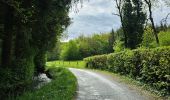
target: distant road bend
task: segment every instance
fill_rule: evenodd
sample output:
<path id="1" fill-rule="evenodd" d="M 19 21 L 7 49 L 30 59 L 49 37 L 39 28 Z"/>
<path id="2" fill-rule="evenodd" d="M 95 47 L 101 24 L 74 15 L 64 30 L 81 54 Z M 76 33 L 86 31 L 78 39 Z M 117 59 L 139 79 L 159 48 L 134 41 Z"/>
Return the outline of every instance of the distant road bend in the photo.
<path id="1" fill-rule="evenodd" d="M 74 73 L 78 80 L 78 84 L 79 86 L 77 92 L 77 96 L 76 100 L 153 100 L 153 98 L 143 95 L 138 91 L 133 89 L 128 88 L 128 86 L 123 85 L 123 84 L 116 81 L 110 78 L 110 79 L 106 76 L 108 75 L 100 74 L 100 73 L 88 70 L 80 69 L 70 68 L 70 71 Z"/>

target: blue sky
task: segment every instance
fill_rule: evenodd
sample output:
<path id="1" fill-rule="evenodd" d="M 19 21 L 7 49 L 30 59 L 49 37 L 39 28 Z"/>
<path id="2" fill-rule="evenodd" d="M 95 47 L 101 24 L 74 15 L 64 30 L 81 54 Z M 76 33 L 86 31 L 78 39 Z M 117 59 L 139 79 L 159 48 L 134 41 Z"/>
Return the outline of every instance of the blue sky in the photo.
<path id="1" fill-rule="evenodd" d="M 117 29 L 120 27 L 120 21 L 119 17 L 112 14 L 117 12 L 117 10 L 115 6 L 114 0 L 84 0 L 84 1 L 82 5 L 84 6 L 82 8 L 80 3 L 79 5 L 78 3 L 77 7 L 79 10 L 76 14 L 74 7 L 70 11 L 69 15 L 72 19 L 72 23 L 68 28 L 66 32 L 68 37 L 63 40 L 68 40 L 73 39 L 83 34 L 83 35 L 87 36 L 91 35 L 95 33 L 103 33 L 111 31 L 112 28 L 116 30 Z M 154 12 L 153 13 L 154 15 L 154 19 L 157 24 L 159 24 L 160 20 L 166 16 L 168 12 L 169 14 L 170 12 L 170 8 L 166 7 L 164 4 L 160 3 L 159 3 L 160 5 L 154 8 Z"/>

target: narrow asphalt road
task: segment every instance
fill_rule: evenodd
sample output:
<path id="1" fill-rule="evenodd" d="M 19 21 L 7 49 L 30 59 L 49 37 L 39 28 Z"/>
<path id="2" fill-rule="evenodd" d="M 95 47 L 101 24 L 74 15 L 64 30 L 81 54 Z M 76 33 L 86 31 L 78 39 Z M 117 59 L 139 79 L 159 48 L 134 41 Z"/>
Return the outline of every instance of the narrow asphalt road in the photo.
<path id="1" fill-rule="evenodd" d="M 143 95 L 138 91 L 137 90 L 131 89 L 127 86 L 112 79 L 107 78 L 107 75 L 105 75 L 91 71 L 82 69 L 78 69 L 70 68 L 70 71 L 74 73 L 78 80 L 78 83 L 79 87 L 78 87 L 76 100 L 154 100 L 147 96 Z"/>

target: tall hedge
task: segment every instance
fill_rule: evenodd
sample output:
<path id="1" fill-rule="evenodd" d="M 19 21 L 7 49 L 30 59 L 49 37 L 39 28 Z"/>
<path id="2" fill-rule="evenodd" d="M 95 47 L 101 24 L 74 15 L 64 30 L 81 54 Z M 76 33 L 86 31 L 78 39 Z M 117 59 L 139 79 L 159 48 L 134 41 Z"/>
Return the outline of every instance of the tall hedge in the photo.
<path id="1" fill-rule="evenodd" d="M 86 67 L 89 68 L 103 69 L 107 69 L 107 64 L 106 63 L 107 59 L 107 55 L 98 55 L 90 57 L 84 59 L 86 62 Z"/>
<path id="2" fill-rule="evenodd" d="M 119 73 L 124 75 L 128 75 L 133 78 L 142 82 L 150 85 L 156 89 L 160 91 L 162 91 L 163 94 L 170 94 L 170 51 L 170 47 L 158 47 L 160 48 L 150 49 L 142 49 L 130 50 L 126 50 L 122 52 L 109 54 L 110 55 L 106 55 L 96 56 L 83 59 L 86 61 L 86 67 L 91 68 L 101 69 L 108 70 L 115 73 Z"/>

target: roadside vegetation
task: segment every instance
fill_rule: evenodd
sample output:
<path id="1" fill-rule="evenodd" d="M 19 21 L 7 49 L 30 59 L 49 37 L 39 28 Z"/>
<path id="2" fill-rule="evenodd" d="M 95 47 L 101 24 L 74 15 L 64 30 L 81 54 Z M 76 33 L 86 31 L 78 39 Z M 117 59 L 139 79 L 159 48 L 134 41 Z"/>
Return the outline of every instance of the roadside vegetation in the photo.
<path id="1" fill-rule="evenodd" d="M 98 69 L 106 70 L 115 73 L 119 73 L 119 74 L 128 76 L 143 83 L 150 85 L 152 88 L 160 92 L 161 95 L 170 95 L 170 90 L 169 92 L 170 86 L 170 79 L 169 81 L 170 75 L 170 51 L 170 47 L 159 47 L 161 48 L 150 49 L 146 49 L 126 50 L 118 53 L 114 53 L 107 55 L 103 55 L 95 56 L 83 59 L 85 60 L 87 64 L 86 65 L 87 68 Z"/>
<path id="2" fill-rule="evenodd" d="M 95 34 L 91 36 L 81 36 L 76 39 L 71 40 L 68 42 L 61 43 L 58 58 L 57 60 L 71 61 L 74 60 L 80 60 L 84 59 L 86 68 L 98 69 L 105 70 L 109 71 L 113 73 L 116 73 L 130 77 L 133 79 L 138 81 L 145 85 L 148 85 L 154 90 L 161 96 L 169 96 L 170 94 L 169 89 L 170 91 L 170 53 L 169 55 L 170 47 L 170 26 L 167 22 L 169 15 L 161 21 L 159 25 L 156 25 L 153 19 L 152 8 L 155 6 L 152 4 L 157 2 L 150 2 L 150 0 L 145 0 L 145 2 L 141 2 L 140 0 L 132 0 L 134 1 L 126 0 L 123 2 L 120 0 L 115 0 L 117 3 L 117 8 L 121 11 L 117 14 L 120 17 L 122 26 L 116 30 L 112 30 L 109 33 Z M 149 13 L 143 12 L 144 8 L 143 5 L 148 6 Z M 147 23 L 146 19 L 149 19 L 150 23 Z"/>
<path id="3" fill-rule="evenodd" d="M 69 9 L 76 4 L 79 0 L 38 0 L 0 0 L 0 77 L 0 99 L 5 100 L 9 98 L 14 98 L 19 95 L 21 95 L 28 90 L 33 80 L 33 77 L 45 72 L 46 62 L 46 53 L 55 47 L 56 42 L 60 38 L 62 34 L 70 24 Z M 72 91 L 72 87 L 67 80 L 73 76 L 69 76 L 70 74 L 64 76 L 63 74 L 68 74 L 63 72 L 60 77 L 59 77 L 47 86 L 43 87 L 44 93 L 41 89 L 39 92 L 33 92 L 41 97 L 36 98 L 41 98 L 45 95 L 51 95 L 57 98 L 55 95 L 58 95 L 58 99 L 63 100 L 67 99 L 70 100 L 71 95 L 70 91 Z M 49 91 L 44 92 L 53 88 L 57 88 L 62 90 L 61 97 L 59 92 L 58 94 L 54 94 L 60 91 L 57 91 L 51 94 L 47 94 L 51 92 Z M 32 93 L 30 98 L 34 99 L 37 97 Z M 59 81 L 56 80 L 61 80 L 61 84 Z M 64 85 L 63 90 L 62 88 L 63 84 Z M 61 98 L 62 94 L 64 98 Z M 53 84 L 55 86 L 50 86 Z M 64 81 L 68 82 L 67 84 Z M 67 86 L 65 86 L 68 85 L 68 89 Z M 26 99 L 28 98 L 23 98 Z M 49 85 L 49 89 L 48 88 Z"/>
<path id="4" fill-rule="evenodd" d="M 70 68 L 85 68 L 85 62 L 83 61 L 50 61 L 52 62 L 47 62 L 46 65 L 49 66 L 61 67 Z"/>
<path id="5" fill-rule="evenodd" d="M 117 30 L 111 30 L 111 32 L 99 34 L 95 34 L 91 36 L 81 36 L 68 42 L 61 42 L 59 41 L 64 32 L 71 23 L 71 19 L 69 17 L 69 12 L 72 7 L 80 2 L 82 3 L 82 0 L 0 0 L 0 100 L 8 100 L 17 98 L 23 100 L 31 99 L 40 100 L 44 99 L 49 100 L 49 99 L 60 100 L 70 100 L 72 99 L 76 89 L 76 80 L 73 74 L 71 74 L 66 68 L 59 68 L 49 67 L 49 73 L 52 73 L 52 82 L 38 90 L 34 91 L 30 90 L 31 83 L 33 82 L 33 77 L 46 72 L 46 67 L 46 61 L 58 60 L 69 61 L 75 61 L 73 62 L 63 62 L 63 66 L 59 61 L 47 63 L 47 65 L 56 66 L 83 68 L 85 64 L 89 68 L 93 68 L 107 70 L 112 72 L 130 76 L 130 77 L 143 83 L 148 84 L 158 91 L 163 95 L 169 95 L 170 85 L 170 27 L 167 22 L 169 15 L 165 16 L 158 26 L 156 25 L 153 18 L 152 12 L 155 5 L 160 3 L 156 0 L 114 0 L 118 12 L 113 15 L 117 15 L 120 17 L 121 27 Z M 170 6 L 169 0 L 163 0 L 167 6 Z M 76 61 L 85 59 L 86 63 L 82 61 L 78 61 L 79 65 Z M 93 56 L 95 57 L 88 57 Z"/>
<path id="6" fill-rule="evenodd" d="M 16 100 L 73 100 L 75 96 L 77 88 L 77 81 L 76 77 L 68 70 L 69 69 L 58 67 L 51 66 L 47 69 L 49 74 L 52 79 L 52 81 L 46 85 L 42 87 L 39 89 L 26 91 L 24 94 L 16 98 Z"/>

